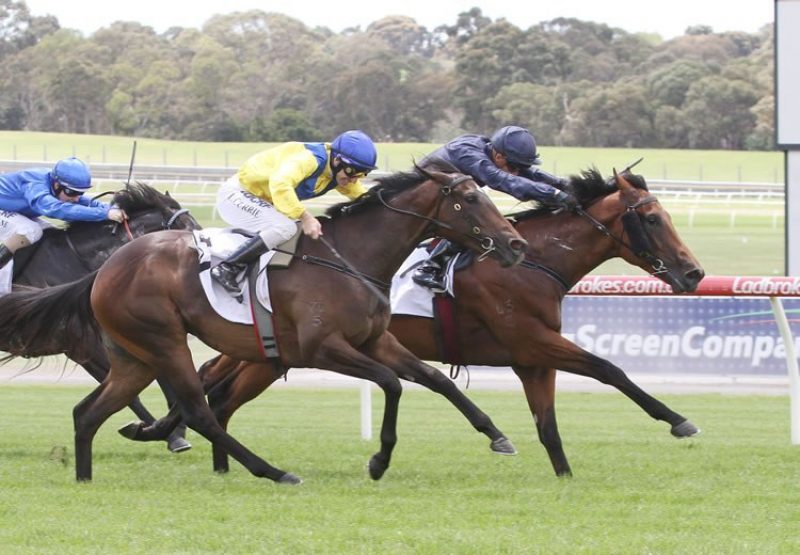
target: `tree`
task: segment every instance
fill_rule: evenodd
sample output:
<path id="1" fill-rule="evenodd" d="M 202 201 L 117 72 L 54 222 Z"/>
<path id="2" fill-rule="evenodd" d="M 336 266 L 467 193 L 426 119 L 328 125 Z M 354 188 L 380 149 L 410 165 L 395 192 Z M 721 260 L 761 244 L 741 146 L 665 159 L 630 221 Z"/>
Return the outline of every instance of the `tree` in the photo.
<path id="1" fill-rule="evenodd" d="M 689 129 L 689 148 L 704 148 L 741 149 L 745 147 L 745 139 L 754 130 L 756 118 L 751 110 L 758 100 L 758 95 L 752 85 L 744 81 L 731 81 L 718 76 L 708 76 L 693 83 L 687 93 L 683 113 Z"/>
<path id="2" fill-rule="evenodd" d="M 58 30 L 59 26 L 57 19 L 53 16 L 35 17 L 31 15 L 25 1 L 0 0 L 0 60 L 9 55 L 37 44 L 43 37 Z"/>

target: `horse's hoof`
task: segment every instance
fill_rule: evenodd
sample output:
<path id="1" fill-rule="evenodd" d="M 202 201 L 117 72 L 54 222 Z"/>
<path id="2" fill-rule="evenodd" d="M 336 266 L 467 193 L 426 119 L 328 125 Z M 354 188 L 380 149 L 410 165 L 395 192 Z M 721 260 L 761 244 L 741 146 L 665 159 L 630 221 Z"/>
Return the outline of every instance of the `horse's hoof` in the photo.
<path id="1" fill-rule="evenodd" d="M 688 420 L 685 420 L 679 424 L 672 427 L 671 432 L 672 435 L 678 438 L 690 437 L 697 434 L 701 431 Z"/>
<path id="2" fill-rule="evenodd" d="M 145 425 L 142 421 L 132 421 L 127 424 L 123 426 L 118 429 L 118 433 L 124 437 L 133 440 L 137 440 L 137 437 L 140 431 Z"/>
<path id="3" fill-rule="evenodd" d="M 276 481 L 276 482 L 280 484 L 297 485 L 301 484 L 303 480 L 297 476 L 291 473 L 287 472 Z"/>
<path id="4" fill-rule="evenodd" d="M 181 437 L 178 437 L 168 441 L 168 448 L 170 452 L 175 453 L 179 453 L 190 450 L 192 446 L 187 440 Z"/>
<path id="5" fill-rule="evenodd" d="M 492 441 L 490 445 L 491 450 L 496 453 L 504 455 L 516 455 L 517 451 L 511 442 L 505 437 L 501 437 Z"/>
<path id="6" fill-rule="evenodd" d="M 370 460 L 368 466 L 369 474 L 373 480 L 380 480 L 389 466 L 383 462 L 380 457 L 376 453 Z"/>

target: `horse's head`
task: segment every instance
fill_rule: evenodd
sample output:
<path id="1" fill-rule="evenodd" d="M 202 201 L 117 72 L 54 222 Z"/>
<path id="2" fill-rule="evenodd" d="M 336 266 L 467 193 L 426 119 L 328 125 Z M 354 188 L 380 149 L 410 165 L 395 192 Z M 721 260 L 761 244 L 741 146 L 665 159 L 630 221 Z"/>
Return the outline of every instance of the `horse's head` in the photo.
<path id="1" fill-rule="evenodd" d="M 200 225 L 189 213 L 188 209 L 182 208 L 180 204 L 167 193 L 162 193 L 144 183 L 138 182 L 130 185 L 114 194 L 113 203 L 123 209 L 128 214 L 131 234 L 135 237 L 156 231 L 171 229 L 200 229 Z"/>
<path id="2" fill-rule="evenodd" d="M 492 255 L 505 267 L 520 263 L 524 258 L 527 243 L 499 211 L 491 199 L 477 185 L 471 177 L 455 172 L 454 168 L 444 171 L 417 167 L 418 171 L 428 178 L 430 186 L 439 189 L 440 196 L 433 222 L 437 224 L 434 233 L 479 252 L 482 258 Z"/>
<path id="3" fill-rule="evenodd" d="M 641 176 L 628 173 L 619 174 L 615 172 L 614 179 L 619 190 L 619 219 L 621 230 L 620 256 L 628 262 L 639 267 L 669 284 L 676 293 L 695 291 L 705 272 L 686 244 L 682 241 L 673 224 L 670 216 L 657 199 L 647 189 L 645 181 Z"/>

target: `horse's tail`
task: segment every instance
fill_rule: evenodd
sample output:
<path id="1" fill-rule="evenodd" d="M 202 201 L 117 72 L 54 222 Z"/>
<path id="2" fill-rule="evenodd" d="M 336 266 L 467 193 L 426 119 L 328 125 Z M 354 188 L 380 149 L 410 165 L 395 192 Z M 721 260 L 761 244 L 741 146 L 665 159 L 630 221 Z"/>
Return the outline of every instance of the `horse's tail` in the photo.
<path id="1" fill-rule="evenodd" d="M 55 354 L 68 353 L 73 360 L 79 361 L 88 359 L 100 335 L 100 329 L 94 317 L 90 302 L 90 293 L 98 271 L 96 271 L 74 282 L 41 289 L 25 288 L 0 297 L 0 349 L 10 354 L 0 358 L 0 364 L 16 357 L 36 357 Z"/>

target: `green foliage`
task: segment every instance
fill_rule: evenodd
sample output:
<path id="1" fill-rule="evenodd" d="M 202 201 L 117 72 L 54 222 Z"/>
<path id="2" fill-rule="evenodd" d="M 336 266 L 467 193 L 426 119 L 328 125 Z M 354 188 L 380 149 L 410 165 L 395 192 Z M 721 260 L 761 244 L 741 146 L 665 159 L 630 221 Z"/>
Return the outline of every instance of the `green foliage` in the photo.
<path id="1" fill-rule="evenodd" d="M 504 19 L 493 21 L 477 8 L 456 15 L 454 24 L 430 31 L 407 16 L 392 16 L 337 34 L 323 28 L 312 29 L 285 15 L 257 10 L 215 15 L 199 29 L 174 28 L 161 34 L 134 22 L 116 22 L 88 37 L 60 28 L 54 18 L 32 18 L 23 2 L 1 0 L 0 19 L 0 127 L 44 131 L 132 134 L 169 139 L 233 141 L 267 138 L 279 141 L 314 132 L 327 137 L 358 126 L 381 141 L 425 141 L 450 139 L 444 134 L 463 131 L 489 134 L 500 125 L 523 124 L 552 144 L 595 147 L 627 145 L 678 148 L 768 149 L 773 147 L 773 64 L 771 27 L 757 34 L 715 33 L 703 26 L 690 28 L 684 36 L 668 41 L 574 18 L 558 18 L 523 29 Z M 632 106 L 624 121 L 614 126 L 624 105 Z M 729 113 L 720 107 L 727 101 L 734 106 Z"/>
<path id="2" fill-rule="evenodd" d="M 0 424 L 0 489 L 1 542 L 4 553 L 185 553 L 190 552 L 265 553 L 792 553 L 800 549 L 796 528 L 797 447 L 790 446 L 787 396 L 666 395 L 661 399 L 695 421 L 704 431 L 697 439 L 675 440 L 665 424 L 654 422 L 619 393 L 559 393 L 559 426 L 575 475 L 572 479 L 557 479 L 538 440 L 521 391 L 493 392 L 471 390 L 467 393 L 517 445 L 518 457 L 491 455 L 486 439 L 471 429 L 461 415 L 434 393 L 407 388 L 400 405 L 399 438 L 391 468 L 380 482 L 370 480 L 364 467 L 378 443 L 359 439 L 358 392 L 354 390 L 292 388 L 278 385 L 242 409 L 231 422 L 231 433 L 257 453 L 305 478 L 302 486 L 280 486 L 253 477 L 233 461 L 229 475 L 213 475 L 208 443 L 190 431 L 193 450 L 173 456 L 160 444 L 135 444 L 121 438 L 114 429 L 131 419 L 127 409 L 112 417 L 99 431 L 94 448 L 94 483 L 75 484 L 70 410 L 91 388 L 5 385 L 1 392 L 5 416 Z M 156 410 L 164 403 L 151 388 L 144 399 Z M 378 395 L 372 422 L 379 423 L 381 404 Z"/>

